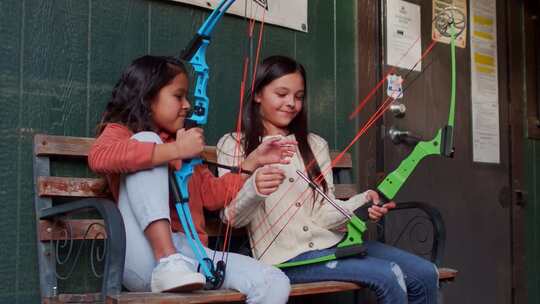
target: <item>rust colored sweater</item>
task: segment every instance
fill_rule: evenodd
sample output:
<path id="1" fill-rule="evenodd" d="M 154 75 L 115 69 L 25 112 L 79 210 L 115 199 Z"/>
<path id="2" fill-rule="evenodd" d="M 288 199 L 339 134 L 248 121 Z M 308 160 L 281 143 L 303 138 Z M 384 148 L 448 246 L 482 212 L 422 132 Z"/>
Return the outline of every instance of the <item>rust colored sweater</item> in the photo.
<path id="1" fill-rule="evenodd" d="M 88 163 L 91 170 L 105 176 L 109 187 L 115 201 L 118 202 L 120 180 L 122 174 L 134 172 L 152 167 L 151 161 L 155 143 L 141 142 L 130 138 L 133 134 L 128 128 L 120 124 L 110 123 L 105 128 L 101 135 L 97 138 L 88 155 Z M 206 166 L 201 165 L 196 167 L 188 185 L 190 196 L 189 204 L 195 226 L 200 238 L 205 246 L 208 242 L 208 236 L 205 229 L 204 208 L 214 211 L 223 208 L 227 202 L 236 196 L 237 191 L 241 188 L 244 179 L 238 174 L 229 173 L 217 178 L 211 173 Z M 183 231 L 173 201 L 169 200 L 171 224 L 173 232 Z M 174 140 L 169 134 L 161 132 L 160 136 L 165 143 Z M 169 166 L 178 167 L 179 162 L 171 162 Z"/>

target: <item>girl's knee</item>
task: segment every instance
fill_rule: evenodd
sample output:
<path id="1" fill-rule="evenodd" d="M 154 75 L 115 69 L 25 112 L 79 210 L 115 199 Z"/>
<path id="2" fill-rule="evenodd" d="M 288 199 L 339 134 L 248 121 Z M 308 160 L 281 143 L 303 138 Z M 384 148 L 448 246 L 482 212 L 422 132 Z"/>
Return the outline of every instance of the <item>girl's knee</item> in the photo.
<path id="1" fill-rule="evenodd" d="M 391 263 L 390 268 L 391 266 L 391 271 L 393 275 L 392 280 L 396 280 L 395 281 L 403 291 L 406 292 L 407 289 L 405 281 L 405 276 L 401 268 L 398 264 L 394 263 Z"/>
<path id="2" fill-rule="evenodd" d="M 265 289 L 266 297 L 264 298 L 268 299 L 267 303 L 286 303 L 288 299 L 291 290 L 291 286 L 289 278 L 280 270 L 276 268 L 271 268 L 267 277 L 266 280 L 268 282 L 269 288 Z"/>
<path id="3" fill-rule="evenodd" d="M 149 131 L 142 131 L 144 132 L 139 132 L 133 135 L 131 138 L 141 142 L 150 142 L 160 144 L 164 143 L 163 142 L 159 135 L 157 133 Z"/>
<path id="4" fill-rule="evenodd" d="M 417 270 L 415 276 L 417 279 L 423 282 L 428 285 L 438 285 L 438 282 L 439 274 L 437 266 L 430 262 L 426 262 L 421 265 Z"/>
<path id="5" fill-rule="evenodd" d="M 400 303 L 398 304 L 407 303 L 407 294 L 408 292 L 405 280 L 405 275 L 401 267 L 397 263 L 391 262 L 381 264 L 377 264 L 378 267 L 373 269 L 370 271 L 363 274 L 359 274 L 360 281 L 368 286 L 377 296 L 379 303 Z"/>
<path id="6" fill-rule="evenodd" d="M 125 268 L 123 275 L 123 280 L 122 284 L 130 291 L 135 292 L 146 292 L 150 291 L 150 276 L 144 277 L 136 271 L 128 268 Z"/>
<path id="7" fill-rule="evenodd" d="M 262 272 L 263 276 L 262 278 L 263 280 L 253 285 L 255 295 L 253 303 L 287 303 L 289 296 L 291 288 L 290 281 L 288 277 L 280 270 L 276 268 L 272 267 L 268 267 Z"/>

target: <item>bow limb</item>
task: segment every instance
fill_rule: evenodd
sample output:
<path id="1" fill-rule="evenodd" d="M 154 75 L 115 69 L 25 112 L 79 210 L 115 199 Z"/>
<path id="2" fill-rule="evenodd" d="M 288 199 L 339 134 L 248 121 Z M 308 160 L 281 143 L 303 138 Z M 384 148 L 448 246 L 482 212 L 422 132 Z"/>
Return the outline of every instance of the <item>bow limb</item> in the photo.
<path id="1" fill-rule="evenodd" d="M 455 106 L 456 84 L 455 34 L 454 23 L 450 24 L 451 46 L 451 92 L 448 122 L 444 127 L 439 129 L 435 137 L 431 140 L 418 142 L 412 152 L 400 164 L 397 169 L 388 174 L 378 186 L 377 189 L 379 193 L 385 201 L 392 200 L 422 159 L 431 155 L 440 155 L 446 157 L 453 157 L 454 150 L 453 143 L 453 131 L 455 120 Z"/>

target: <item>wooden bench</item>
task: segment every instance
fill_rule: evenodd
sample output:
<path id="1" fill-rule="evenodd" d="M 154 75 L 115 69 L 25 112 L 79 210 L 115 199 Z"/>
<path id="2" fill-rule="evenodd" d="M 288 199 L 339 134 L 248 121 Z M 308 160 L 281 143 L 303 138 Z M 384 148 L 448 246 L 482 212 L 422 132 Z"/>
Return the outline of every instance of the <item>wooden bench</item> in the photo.
<path id="1" fill-rule="evenodd" d="M 42 135 L 37 134 L 34 139 L 34 165 L 35 207 L 37 234 L 37 246 L 42 303 L 86 302 L 131 303 L 210 303 L 244 301 L 244 296 L 236 291 L 226 290 L 198 291 L 190 293 L 143 293 L 123 291 L 121 283 L 125 252 L 125 234 L 122 217 L 111 199 L 104 179 L 92 175 L 86 166 L 86 158 L 94 139 L 90 138 Z M 60 268 L 67 268 L 70 275 L 74 269 L 65 265 L 65 260 L 75 259 L 72 265 L 78 265 L 84 242 L 90 242 L 90 263 L 92 271 L 101 281 L 101 291 L 66 293 L 58 287 L 62 281 L 70 280 L 69 276 L 58 272 Z M 444 248 L 445 232 L 444 223 L 437 210 L 424 203 L 399 204 L 399 209 L 419 208 L 426 214 L 433 227 L 433 243 L 430 259 L 439 266 Z M 328 281 L 293 285 L 291 296 L 358 290 L 360 286 L 353 283 Z M 345 199 L 350 197 L 356 193 L 356 186 L 352 184 L 350 174 L 352 163 L 350 155 L 346 155 L 334 169 L 334 177 L 336 184 L 336 197 Z M 440 281 L 451 281 L 456 277 L 457 271 L 440 267 Z M 202 155 L 207 159 L 215 162 L 215 148 L 209 146 Z M 208 231 L 210 236 L 217 236 L 217 221 L 208 221 Z M 379 233 L 379 238 L 384 241 L 384 233 Z"/>

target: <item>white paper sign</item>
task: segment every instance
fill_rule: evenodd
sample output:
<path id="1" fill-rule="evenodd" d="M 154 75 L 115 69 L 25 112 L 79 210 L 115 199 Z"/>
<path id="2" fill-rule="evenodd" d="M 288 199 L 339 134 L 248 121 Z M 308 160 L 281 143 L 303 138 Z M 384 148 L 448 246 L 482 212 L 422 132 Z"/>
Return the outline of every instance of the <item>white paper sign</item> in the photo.
<path id="1" fill-rule="evenodd" d="M 387 57 L 386 64 L 405 69 L 412 69 L 415 64 L 421 59 L 421 40 L 420 35 L 421 31 L 420 6 L 415 4 L 400 0 L 386 0 L 387 13 L 386 24 L 386 39 Z M 414 71 L 421 71 L 421 61 L 414 67 Z"/>
<path id="2" fill-rule="evenodd" d="M 261 22 L 264 17 L 264 22 L 285 27 L 304 32 L 308 32 L 308 0 L 236 0 L 232 5 L 227 12 L 238 16 L 252 18 Z M 209 9 L 215 9 L 222 0 L 172 0 L 172 1 L 185 3 Z M 266 3 L 269 9 L 265 12 L 263 7 L 256 2 Z"/>
<path id="3" fill-rule="evenodd" d="M 488 0 L 470 0 L 470 19 L 471 81 L 472 119 L 473 159 L 476 162 L 495 163 L 500 163 L 500 140 L 499 119 L 497 53 L 496 8 L 496 1 Z"/>

